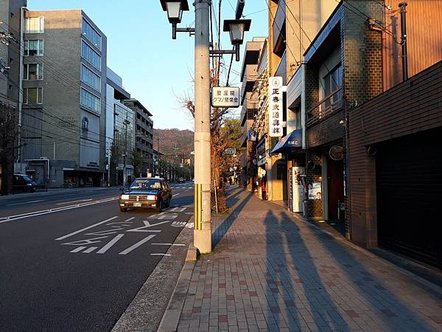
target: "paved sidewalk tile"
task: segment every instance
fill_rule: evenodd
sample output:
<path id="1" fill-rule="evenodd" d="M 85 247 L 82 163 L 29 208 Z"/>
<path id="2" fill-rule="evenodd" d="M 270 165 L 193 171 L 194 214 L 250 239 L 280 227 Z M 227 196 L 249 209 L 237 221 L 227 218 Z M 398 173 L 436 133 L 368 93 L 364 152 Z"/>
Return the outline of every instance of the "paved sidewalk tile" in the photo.
<path id="1" fill-rule="evenodd" d="M 250 193 L 238 189 L 231 192 L 229 202 L 233 205 L 230 216 L 224 220 L 214 217 L 213 222 L 214 249 L 212 254 L 204 255 L 195 263 L 178 326 L 178 331 L 405 331 L 442 331 L 442 290 L 432 285 L 426 284 L 413 275 L 405 273 L 393 265 L 374 255 L 333 237 L 279 206 L 258 199 Z"/>

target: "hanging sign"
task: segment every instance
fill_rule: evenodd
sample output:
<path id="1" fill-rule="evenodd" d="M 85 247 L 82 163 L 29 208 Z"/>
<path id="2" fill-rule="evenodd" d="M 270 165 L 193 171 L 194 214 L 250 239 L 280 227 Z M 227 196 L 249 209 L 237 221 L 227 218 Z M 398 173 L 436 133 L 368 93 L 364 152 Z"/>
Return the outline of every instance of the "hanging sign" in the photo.
<path id="1" fill-rule="evenodd" d="M 282 77 L 269 77 L 268 85 L 269 123 L 269 137 L 283 137 L 283 104 Z"/>
<path id="2" fill-rule="evenodd" d="M 239 107 L 240 103 L 239 104 L 240 98 L 240 87 L 212 87 L 212 98 L 211 102 L 213 107 L 229 108 L 232 107 Z"/>

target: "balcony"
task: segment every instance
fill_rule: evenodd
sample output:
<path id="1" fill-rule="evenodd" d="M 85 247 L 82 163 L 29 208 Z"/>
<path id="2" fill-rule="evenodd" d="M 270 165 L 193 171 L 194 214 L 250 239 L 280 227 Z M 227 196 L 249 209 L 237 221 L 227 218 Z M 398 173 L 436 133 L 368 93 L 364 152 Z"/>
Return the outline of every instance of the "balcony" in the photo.
<path id="1" fill-rule="evenodd" d="M 325 118 L 343 108 L 343 94 L 342 87 L 323 99 L 307 112 L 307 119 L 306 124 L 308 128 L 320 122 Z"/>
<path id="2" fill-rule="evenodd" d="M 287 69 L 286 54 L 286 53 L 285 50 L 281 58 L 275 73 L 275 76 L 278 76 L 283 78 L 283 84 L 286 85 L 287 72 L 286 67 Z"/>
<path id="3" fill-rule="evenodd" d="M 258 79 L 258 65 L 256 64 L 248 64 L 244 69 L 242 81 L 242 86 L 241 91 L 242 95 L 241 97 L 241 101 L 243 104 L 246 97 L 246 93 L 252 91 L 256 80 Z"/>

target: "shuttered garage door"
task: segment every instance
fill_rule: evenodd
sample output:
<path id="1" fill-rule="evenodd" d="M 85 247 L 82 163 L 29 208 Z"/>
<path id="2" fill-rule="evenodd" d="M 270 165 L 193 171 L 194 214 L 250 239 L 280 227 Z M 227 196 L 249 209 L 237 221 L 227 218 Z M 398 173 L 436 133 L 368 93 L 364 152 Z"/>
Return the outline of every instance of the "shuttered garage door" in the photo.
<path id="1" fill-rule="evenodd" d="M 378 147 L 376 158 L 377 164 L 377 188 L 378 230 L 379 246 L 407 255 L 418 260 L 438 267 L 442 266 L 441 248 L 442 240 L 440 232 L 442 220 L 441 214 L 442 208 L 442 128 L 431 131 L 408 136 L 390 141 Z"/>

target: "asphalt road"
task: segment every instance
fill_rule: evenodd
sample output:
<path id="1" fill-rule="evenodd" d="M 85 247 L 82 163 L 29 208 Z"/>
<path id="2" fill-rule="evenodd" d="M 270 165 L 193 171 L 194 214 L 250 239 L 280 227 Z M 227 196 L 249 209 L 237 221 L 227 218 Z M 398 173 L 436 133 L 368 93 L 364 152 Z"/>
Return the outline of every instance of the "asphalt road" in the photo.
<path id="1" fill-rule="evenodd" d="M 157 265 L 167 252 L 192 215 L 193 190 L 190 184 L 181 184 L 173 189 L 174 196 L 171 207 L 160 213 L 136 210 L 125 213 L 120 212 L 115 199 L 118 193 L 116 189 L 93 189 L 17 195 L 0 200 L 0 329 L 7 331 L 65 331 L 69 330 L 84 331 L 106 331 L 111 330 Z"/>

